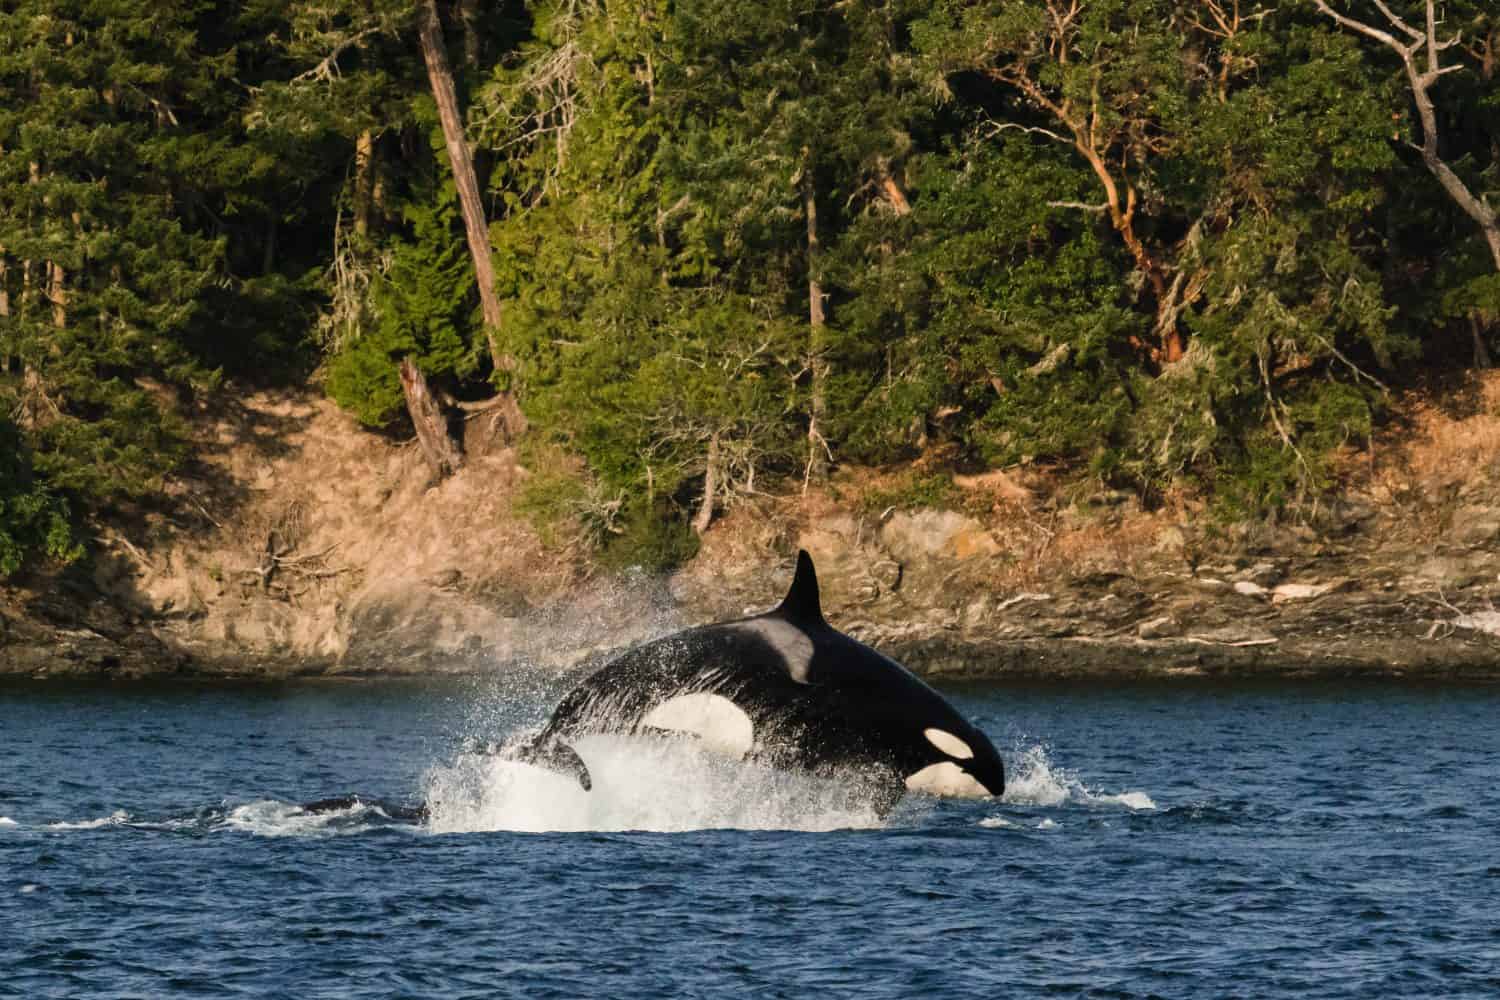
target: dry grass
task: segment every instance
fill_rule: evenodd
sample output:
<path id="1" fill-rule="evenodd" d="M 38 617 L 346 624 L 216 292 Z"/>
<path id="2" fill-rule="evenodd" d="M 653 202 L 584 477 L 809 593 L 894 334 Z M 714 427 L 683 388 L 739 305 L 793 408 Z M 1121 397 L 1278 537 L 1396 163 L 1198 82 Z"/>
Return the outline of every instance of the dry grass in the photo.
<path id="1" fill-rule="evenodd" d="M 1345 459 L 1341 472 L 1345 488 L 1365 493 L 1376 503 L 1407 506 L 1420 518 L 1424 511 L 1442 513 L 1442 508 L 1461 492 L 1483 487 L 1494 478 L 1500 453 L 1500 370 L 1467 375 L 1403 394 L 1394 402 L 1394 419 L 1378 434 L 1371 452 Z"/>

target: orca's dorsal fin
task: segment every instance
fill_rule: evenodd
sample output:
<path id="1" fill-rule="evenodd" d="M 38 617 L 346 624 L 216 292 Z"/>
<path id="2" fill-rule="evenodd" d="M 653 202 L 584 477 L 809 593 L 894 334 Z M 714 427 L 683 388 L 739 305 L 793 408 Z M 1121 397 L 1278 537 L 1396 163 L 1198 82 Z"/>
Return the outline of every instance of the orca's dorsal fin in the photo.
<path id="1" fill-rule="evenodd" d="M 824 620 L 821 610 L 818 583 L 813 562 L 806 550 L 799 550 L 794 577 L 790 587 L 782 602 L 772 613 L 798 624 L 823 624 Z"/>

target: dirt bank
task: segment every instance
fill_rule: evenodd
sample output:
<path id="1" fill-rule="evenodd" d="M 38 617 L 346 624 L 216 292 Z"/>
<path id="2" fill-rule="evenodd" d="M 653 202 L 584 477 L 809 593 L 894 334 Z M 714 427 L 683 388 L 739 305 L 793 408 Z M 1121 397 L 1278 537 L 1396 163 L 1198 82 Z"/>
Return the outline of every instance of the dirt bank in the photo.
<path id="1" fill-rule="evenodd" d="M 172 508 L 101 525 L 102 544 L 87 568 L 36 576 L 0 590 L 0 673 L 35 676 L 184 674 L 264 677 L 497 670 L 517 661 L 558 669 L 677 627 L 761 610 L 778 598 L 798 546 L 817 559 L 830 621 L 938 677 L 1381 676 L 1500 679 L 1500 392 L 1500 380 L 1487 377 L 1436 405 L 1426 396 L 1409 402 L 1404 423 L 1349 465 L 1342 493 L 1301 521 L 1229 524 L 1183 499 L 1149 512 L 1119 493 L 1059 491 L 1039 472 L 1020 470 L 954 479 L 940 509 L 901 500 L 899 484 L 911 472 L 842 472 L 827 491 L 742 505 L 709 528 L 699 557 L 670 579 L 600 575 L 580 560 L 545 548 L 513 503 L 528 472 L 480 416 L 465 426 L 466 468 L 435 485 L 415 449 L 368 434 L 317 393 L 247 393 L 198 420 L 200 462 L 172 484 Z"/>

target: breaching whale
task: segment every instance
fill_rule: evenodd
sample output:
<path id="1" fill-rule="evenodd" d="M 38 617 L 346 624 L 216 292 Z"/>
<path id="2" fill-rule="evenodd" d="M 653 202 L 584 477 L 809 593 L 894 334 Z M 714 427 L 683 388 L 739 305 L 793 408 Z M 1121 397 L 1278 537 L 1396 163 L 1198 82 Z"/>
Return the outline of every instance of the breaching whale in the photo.
<path id="1" fill-rule="evenodd" d="M 589 771 L 572 744 L 591 734 L 623 734 L 695 739 L 703 748 L 729 756 L 827 776 L 854 776 L 869 790 L 875 808 L 885 814 L 908 789 L 941 795 L 1000 796 L 1004 788 L 1003 761 L 987 736 L 958 713 L 940 694 L 894 660 L 834 629 L 823 618 L 815 569 L 809 554 L 799 551 L 793 582 L 779 606 L 758 616 L 691 629 L 632 648 L 584 680 L 563 698 L 536 736 L 505 751 L 507 757 L 573 775 L 586 790 L 593 786 Z"/>

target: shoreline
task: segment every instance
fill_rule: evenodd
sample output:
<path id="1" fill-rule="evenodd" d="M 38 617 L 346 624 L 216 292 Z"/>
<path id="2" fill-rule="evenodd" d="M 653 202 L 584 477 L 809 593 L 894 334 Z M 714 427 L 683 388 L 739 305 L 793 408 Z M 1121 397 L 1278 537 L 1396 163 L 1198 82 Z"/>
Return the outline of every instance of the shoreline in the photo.
<path id="1" fill-rule="evenodd" d="M 1068 684 L 1078 682 L 1131 684 L 1381 682 L 1455 684 L 1500 683 L 1500 641 L 1490 636 L 1451 636 L 1429 639 L 1383 638 L 1334 641 L 1292 636 L 1265 643 L 1240 645 L 1190 637 L 1162 639 L 1067 637 L 983 641 L 941 636 L 875 646 L 925 679 L 936 684 L 1005 683 Z M 236 653 L 209 660 L 162 650 L 153 657 L 137 643 L 133 655 L 101 654 L 99 649 L 4 647 L 0 684 L 95 681 L 127 685 L 274 684 L 309 682 L 429 682 L 468 681 L 507 675 L 560 677 L 587 672 L 623 650 L 594 651 L 562 665 L 542 666 L 526 661 L 499 661 L 438 655 L 397 663 L 353 664 L 324 659 L 266 657 Z"/>

